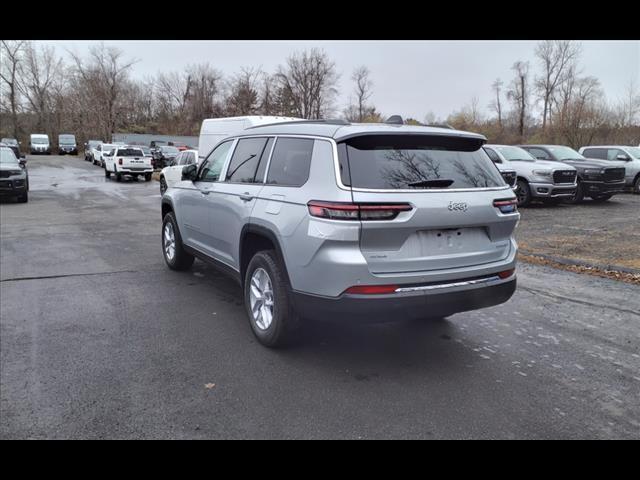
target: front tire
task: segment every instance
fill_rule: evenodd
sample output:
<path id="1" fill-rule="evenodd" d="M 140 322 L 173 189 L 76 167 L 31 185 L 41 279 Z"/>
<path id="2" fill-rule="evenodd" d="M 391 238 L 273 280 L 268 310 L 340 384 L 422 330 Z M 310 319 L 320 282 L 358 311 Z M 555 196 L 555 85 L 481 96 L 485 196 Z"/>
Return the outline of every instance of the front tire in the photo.
<path id="1" fill-rule="evenodd" d="M 640 174 L 635 180 L 633 187 L 633 193 L 636 194 L 640 194 Z"/>
<path id="2" fill-rule="evenodd" d="M 581 182 L 579 181 L 578 181 L 575 195 L 571 198 L 566 201 L 567 203 L 572 204 L 577 204 L 581 203 L 584 199 L 584 190 Z"/>
<path id="3" fill-rule="evenodd" d="M 23 203 L 27 203 L 28 201 L 28 194 L 26 191 L 25 193 L 19 196 L 18 198 L 18 202 Z"/>
<path id="4" fill-rule="evenodd" d="M 194 261 L 194 256 L 187 253 L 184 249 L 180 233 L 173 212 L 168 212 L 163 219 L 162 236 L 162 242 L 163 256 L 168 267 L 174 270 L 181 271 L 189 269 L 192 265 Z"/>
<path id="5" fill-rule="evenodd" d="M 529 184 L 524 180 L 518 179 L 517 184 L 516 195 L 518 203 L 518 207 L 524 207 L 530 204 L 531 200 L 531 194 Z"/>
<path id="6" fill-rule="evenodd" d="M 592 201 L 595 203 L 602 203 L 609 200 L 612 196 L 613 195 L 601 195 L 603 196 L 592 197 Z"/>
<path id="7" fill-rule="evenodd" d="M 160 180 L 160 191 L 161 195 L 165 195 L 164 194 L 168 188 L 166 181 L 164 177 L 161 177 Z"/>
<path id="8" fill-rule="evenodd" d="M 298 317 L 292 305 L 287 277 L 284 268 L 274 250 L 265 250 L 256 253 L 249 263 L 244 280 L 244 298 L 246 310 L 253 333 L 262 345 L 272 348 L 276 348 L 284 346 L 290 342 L 298 322 Z"/>

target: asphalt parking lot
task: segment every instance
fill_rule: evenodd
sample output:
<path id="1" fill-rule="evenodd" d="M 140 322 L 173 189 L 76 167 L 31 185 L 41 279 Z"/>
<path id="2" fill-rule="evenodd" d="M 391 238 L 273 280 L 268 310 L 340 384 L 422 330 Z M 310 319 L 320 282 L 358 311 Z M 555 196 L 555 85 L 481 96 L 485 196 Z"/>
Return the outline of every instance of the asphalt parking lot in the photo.
<path id="1" fill-rule="evenodd" d="M 528 264 L 519 265 L 519 289 L 505 305 L 458 315 L 436 322 L 404 322 L 371 326 L 310 324 L 295 347 L 277 351 L 264 348 L 254 340 L 241 302 L 240 288 L 209 266 L 197 260 L 190 272 L 174 272 L 164 266 L 160 241 L 160 196 L 157 182 L 105 180 L 102 170 L 77 157 L 28 157 L 31 187 L 29 204 L 2 201 L 0 210 L 0 438 L 607 438 L 640 438 L 640 289 L 635 285 Z"/>

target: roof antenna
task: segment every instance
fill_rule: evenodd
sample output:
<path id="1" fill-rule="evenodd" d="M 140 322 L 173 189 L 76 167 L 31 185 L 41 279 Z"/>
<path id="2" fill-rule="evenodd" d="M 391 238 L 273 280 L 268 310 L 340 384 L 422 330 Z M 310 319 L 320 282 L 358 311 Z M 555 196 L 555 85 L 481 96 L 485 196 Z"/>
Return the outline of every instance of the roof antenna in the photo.
<path id="1" fill-rule="evenodd" d="M 391 115 L 385 122 L 387 124 L 402 125 L 405 123 L 400 115 Z"/>

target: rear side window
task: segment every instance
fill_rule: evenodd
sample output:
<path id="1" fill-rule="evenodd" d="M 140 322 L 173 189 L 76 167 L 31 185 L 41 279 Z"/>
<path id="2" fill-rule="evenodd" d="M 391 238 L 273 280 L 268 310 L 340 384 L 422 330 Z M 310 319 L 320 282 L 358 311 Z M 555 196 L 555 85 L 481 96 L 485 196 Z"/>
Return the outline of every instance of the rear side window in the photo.
<path id="1" fill-rule="evenodd" d="M 259 162 L 266 145 L 268 138 L 263 137 L 251 138 L 240 139 L 235 149 L 227 170 L 226 181 L 234 183 L 254 183 Z"/>
<path id="2" fill-rule="evenodd" d="M 489 148 L 484 148 L 485 151 L 491 160 L 495 163 L 502 163 L 502 162 L 496 152 Z"/>
<path id="3" fill-rule="evenodd" d="M 373 135 L 352 138 L 346 142 L 346 148 L 352 187 L 357 188 L 379 189 L 482 188 L 503 186 L 504 182 L 499 172 L 481 147 L 481 140 L 473 138 L 463 138 L 441 137 L 429 135 Z"/>
<path id="4" fill-rule="evenodd" d="M 266 183 L 272 185 L 295 186 L 301 186 L 306 183 L 309 177 L 310 166 L 313 150 L 314 140 L 310 139 L 292 138 L 279 138 L 276 143 L 271 159 Z"/>
<path id="5" fill-rule="evenodd" d="M 607 157 L 607 151 L 606 149 L 596 148 L 591 148 L 589 149 L 585 149 L 583 152 L 583 156 L 590 158 L 602 159 L 606 159 Z"/>
<path id="6" fill-rule="evenodd" d="M 139 149 L 118 149 L 116 156 L 131 157 L 142 157 L 143 155 L 142 151 Z"/>

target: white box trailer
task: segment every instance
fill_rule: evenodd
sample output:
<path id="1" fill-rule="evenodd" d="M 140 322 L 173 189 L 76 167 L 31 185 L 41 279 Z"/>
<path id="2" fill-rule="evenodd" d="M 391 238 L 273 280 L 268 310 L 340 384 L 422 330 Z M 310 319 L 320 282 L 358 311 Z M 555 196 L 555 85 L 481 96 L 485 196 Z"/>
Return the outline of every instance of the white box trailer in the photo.
<path id="1" fill-rule="evenodd" d="M 283 122 L 301 120 L 301 119 L 293 117 L 271 116 L 242 116 L 240 117 L 228 117 L 209 119 L 205 119 L 202 124 L 199 139 L 198 151 L 199 161 L 205 158 L 220 141 L 245 129 L 253 126 Z"/>

